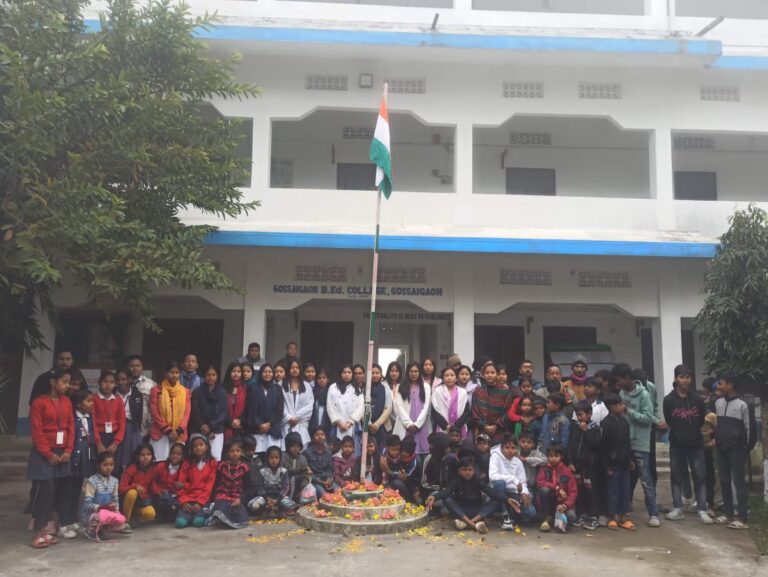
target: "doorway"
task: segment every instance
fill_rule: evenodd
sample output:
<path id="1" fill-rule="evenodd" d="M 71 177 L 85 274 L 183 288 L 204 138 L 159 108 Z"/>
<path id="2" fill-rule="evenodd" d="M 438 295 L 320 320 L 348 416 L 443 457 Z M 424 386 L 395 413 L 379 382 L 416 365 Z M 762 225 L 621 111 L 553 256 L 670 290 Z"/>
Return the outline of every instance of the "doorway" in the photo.
<path id="1" fill-rule="evenodd" d="M 329 371 L 330 379 L 333 383 L 342 365 L 353 362 L 353 346 L 354 322 L 314 321 L 302 321 L 300 343 L 301 358 L 306 362 L 313 362 L 318 370 L 324 368 Z"/>
<path id="2" fill-rule="evenodd" d="M 144 330 L 142 353 L 144 358 L 144 368 L 153 372 L 153 378 L 162 380 L 162 374 L 169 361 L 176 360 L 181 364 L 185 355 L 192 353 L 198 357 L 199 372 L 203 373 L 210 365 L 218 369 L 221 365 L 223 333 L 223 319 L 156 319 L 157 324 L 162 328 L 161 334 L 147 329 Z"/>
<path id="3" fill-rule="evenodd" d="M 504 364 L 512 374 L 517 374 L 517 369 L 525 357 L 525 349 L 524 326 L 506 326 L 482 325 L 475 327 L 475 358 L 481 355 L 485 355 L 491 358 L 497 364 Z"/>

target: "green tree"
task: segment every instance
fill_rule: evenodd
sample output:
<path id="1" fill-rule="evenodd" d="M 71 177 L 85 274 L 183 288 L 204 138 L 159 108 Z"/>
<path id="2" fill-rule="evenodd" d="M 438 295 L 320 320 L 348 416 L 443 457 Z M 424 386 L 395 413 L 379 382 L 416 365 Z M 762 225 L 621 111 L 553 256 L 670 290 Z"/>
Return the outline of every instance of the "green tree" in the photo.
<path id="1" fill-rule="evenodd" d="M 712 372 L 732 371 L 744 380 L 759 384 L 762 399 L 763 445 L 764 468 L 768 474 L 768 391 L 768 308 L 768 213 L 751 204 L 748 209 L 734 213 L 729 219 L 730 228 L 722 237 L 714 257 L 707 267 L 704 285 L 706 296 L 705 303 L 696 320 L 696 326 L 704 347 L 704 356 Z"/>
<path id="2" fill-rule="evenodd" d="M 55 315 L 50 293 L 64 279 L 87 289 L 90 300 L 107 312 L 117 302 L 140 310 L 151 327 L 150 295 L 155 287 L 173 285 L 219 290 L 238 290 L 203 253 L 203 240 L 213 227 L 188 225 L 181 221 L 184 211 L 237 219 L 259 204 L 244 201 L 238 185 L 250 170 L 250 160 L 235 157 L 237 127 L 234 123 L 202 113 L 203 103 L 213 98 L 240 99 L 258 96 L 257 87 L 234 80 L 238 56 L 215 57 L 195 35 L 195 30 L 213 25 L 211 17 L 192 17 L 185 5 L 157 0 L 139 6 L 135 0 L 109 0 L 98 30 L 88 30 L 82 14 L 87 0 L 0 0 L 0 283 L 0 353 L 45 346 L 35 319 L 39 312 Z"/>

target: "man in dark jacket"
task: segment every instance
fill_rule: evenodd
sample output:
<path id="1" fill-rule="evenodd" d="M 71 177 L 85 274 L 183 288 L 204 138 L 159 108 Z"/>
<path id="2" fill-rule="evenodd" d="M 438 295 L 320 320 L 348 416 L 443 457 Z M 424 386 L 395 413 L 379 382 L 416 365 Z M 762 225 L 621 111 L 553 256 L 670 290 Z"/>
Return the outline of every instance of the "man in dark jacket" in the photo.
<path id="1" fill-rule="evenodd" d="M 621 397 L 613 393 L 605 396 L 604 402 L 609 411 L 609 415 L 603 419 L 601 424 L 602 432 L 602 441 L 601 445 L 602 465 L 605 469 L 608 496 L 607 501 L 609 521 L 608 529 L 616 529 L 620 526 L 629 529 L 634 529 L 634 524 L 623 516 L 629 512 L 631 499 L 629 474 L 632 463 L 632 457 L 629 422 L 624 415 L 625 409 Z"/>
<path id="2" fill-rule="evenodd" d="M 689 467 L 697 502 L 698 520 L 706 525 L 714 522 L 707 512 L 704 445 L 701 429 L 704 423 L 705 409 L 704 401 L 691 388 L 693 372 L 684 365 L 678 365 L 674 371 L 674 389 L 663 400 L 663 414 L 669 429 L 671 481 L 673 508 L 665 517 L 669 520 L 678 520 L 683 518 L 683 484 L 687 482 Z"/>

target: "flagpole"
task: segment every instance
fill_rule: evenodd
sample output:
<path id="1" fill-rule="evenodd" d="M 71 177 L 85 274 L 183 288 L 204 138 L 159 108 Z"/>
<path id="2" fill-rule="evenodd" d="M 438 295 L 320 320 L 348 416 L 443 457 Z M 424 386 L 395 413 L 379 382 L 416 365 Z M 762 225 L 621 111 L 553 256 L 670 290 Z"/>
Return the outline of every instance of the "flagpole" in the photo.
<path id="1" fill-rule="evenodd" d="M 374 244 L 373 249 L 371 291 L 369 323 L 368 357 L 366 367 L 366 382 L 364 400 L 364 410 L 361 446 L 360 482 L 364 483 L 366 477 L 368 430 L 371 421 L 372 411 L 371 403 L 372 375 L 376 328 L 376 310 L 378 275 L 379 247 L 382 193 L 388 198 L 391 193 L 391 172 L 390 141 L 387 106 L 388 84 L 384 82 L 383 93 L 374 138 L 372 143 L 370 157 L 377 165 L 376 185 L 377 191 Z"/>
<path id="2" fill-rule="evenodd" d="M 375 344 L 377 287 L 378 273 L 379 245 L 381 204 L 382 193 L 380 188 L 377 192 L 375 231 L 373 252 L 371 290 L 371 302 L 369 320 L 369 331 L 368 352 L 366 368 L 365 406 L 363 422 L 363 429 L 361 445 L 361 456 L 360 483 L 365 482 L 366 474 L 368 432 L 372 411 L 371 403 L 372 373 Z"/>

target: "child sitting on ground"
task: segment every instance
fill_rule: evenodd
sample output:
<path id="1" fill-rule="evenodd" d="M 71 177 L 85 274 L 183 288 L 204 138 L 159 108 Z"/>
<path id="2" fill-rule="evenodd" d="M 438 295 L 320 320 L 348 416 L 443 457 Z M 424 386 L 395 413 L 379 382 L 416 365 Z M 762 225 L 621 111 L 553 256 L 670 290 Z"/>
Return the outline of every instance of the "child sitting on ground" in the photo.
<path id="1" fill-rule="evenodd" d="M 378 459 L 378 445 L 375 436 L 372 435 L 368 437 L 366 455 L 366 470 L 365 479 L 378 485 L 382 484 L 382 477 Z M 360 479 L 362 456 L 356 458 L 353 474 L 353 479 L 358 480 Z"/>
<path id="2" fill-rule="evenodd" d="M 478 471 L 480 481 L 487 483 L 489 478 L 489 465 L 490 461 L 491 439 L 487 434 L 482 433 L 476 436 L 475 445 L 476 464 Z"/>
<path id="3" fill-rule="evenodd" d="M 243 497 L 248 479 L 248 466 L 242 462 L 242 448 L 239 440 L 233 439 L 228 445 L 225 451 L 226 458 L 217 465 L 217 481 L 213 496 L 213 506 L 209 523 L 212 525 L 217 523 L 229 528 L 240 529 L 248 526 L 248 514 L 243 503 Z"/>
<path id="4" fill-rule="evenodd" d="M 174 443 L 169 450 L 169 458 L 156 466 L 155 476 L 150 487 L 153 505 L 156 511 L 157 519 L 164 522 L 173 522 L 178 512 L 179 506 L 177 494 L 182 485 L 179 479 L 182 465 L 185 457 L 185 446 L 181 443 Z"/>
<path id="5" fill-rule="evenodd" d="M 267 465 L 260 469 L 258 483 L 256 490 L 257 496 L 248 503 L 248 509 L 255 514 L 266 510 L 269 514 L 276 515 L 284 514 L 289 516 L 294 514 L 297 505 L 289 495 L 289 475 L 287 470 L 281 466 L 282 452 L 278 446 L 270 446 L 266 452 Z"/>
<path id="6" fill-rule="evenodd" d="M 87 479 L 84 484 L 83 491 L 82 519 L 85 529 L 85 534 L 89 539 L 101 541 L 105 531 L 121 531 L 125 525 L 126 519 L 119 511 L 118 480 L 111 475 L 115 465 L 114 455 L 105 451 L 100 453 L 97 458 L 98 472 Z"/>
<path id="7" fill-rule="evenodd" d="M 514 530 L 520 519 L 521 514 L 528 519 L 535 517 L 536 511 L 532 504 L 527 484 L 525 469 L 521 460 L 516 456 L 518 447 L 514 434 L 506 433 L 502 439 L 501 444 L 493 448 L 491 452 L 489 471 L 490 485 L 499 493 L 512 498 L 522 506 L 518 510 L 505 506 L 502 512 L 501 530 Z"/>
<path id="8" fill-rule="evenodd" d="M 387 446 L 380 459 L 380 465 L 382 472 L 382 480 L 386 487 L 397 490 L 404 499 L 409 502 L 414 502 L 414 492 L 417 488 L 412 477 L 416 469 L 415 448 L 415 440 L 411 437 L 407 437 L 402 441 L 398 435 L 390 435 L 387 440 Z"/>
<path id="9" fill-rule="evenodd" d="M 207 522 L 207 515 L 204 508 L 209 503 L 216 478 L 217 470 L 217 463 L 212 457 L 208 437 L 200 434 L 193 434 L 190 439 L 191 448 L 189 458 L 183 463 L 178 481 L 182 484 L 178 494 L 180 506 L 175 522 L 176 528 L 184 528 L 190 525 L 197 527 L 203 527 Z"/>
<path id="10" fill-rule="evenodd" d="M 287 434 L 285 438 L 286 451 L 282 456 L 281 466 L 287 470 L 289 475 L 289 496 L 296 502 L 301 502 L 301 492 L 309 483 L 309 476 L 311 473 L 306 457 L 301 453 L 303 446 L 301 435 L 295 431 Z"/>
<path id="11" fill-rule="evenodd" d="M 354 442 L 354 438 L 348 435 L 342 438 L 341 449 L 338 453 L 333 456 L 334 482 L 342 488 L 346 482 L 358 480 L 353 477 L 353 472 L 355 463 Z"/>
<path id="12" fill-rule="evenodd" d="M 457 530 L 463 530 L 469 527 L 482 534 L 487 533 L 488 529 L 485 520 L 491 516 L 497 508 L 499 503 L 506 503 L 513 511 L 520 512 L 519 504 L 514 499 L 496 491 L 489 485 L 481 482 L 478 477 L 473 458 L 466 456 L 459 459 L 458 474 L 449 484 L 446 488 L 426 498 L 426 509 L 430 510 L 436 501 L 442 501 L 445 507 L 454 518 L 454 523 Z M 484 501 L 483 495 L 490 497 L 490 501 Z"/>
<path id="13" fill-rule="evenodd" d="M 312 441 L 303 453 L 306 458 L 310 469 L 312 473 L 310 479 L 316 490 L 317 497 L 321 498 L 325 492 L 332 492 L 338 487 L 334 484 L 333 475 L 333 466 L 332 455 L 326 444 L 326 437 L 324 429 L 320 426 L 316 425 L 310 431 Z"/>
<path id="14" fill-rule="evenodd" d="M 534 502 L 536 501 L 536 485 L 539 468 L 543 466 L 547 463 L 547 457 L 535 448 L 537 440 L 531 433 L 523 433 L 519 440 L 519 450 L 518 457 L 522 462 L 526 473 L 526 477 L 528 488 Z"/>
<path id="15" fill-rule="evenodd" d="M 578 494 L 576 502 L 576 512 L 578 518 L 575 524 L 587 530 L 595 530 L 598 526 L 598 508 L 597 495 L 593 485 L 598 461 L 602 434 L 599 425 L 592 420 L 592 406 L 590 401 L 583 400 L 576 403 L 575 410 L 576 423 L 571 430 L 568 449 L 568 456 L 569 468 L 576 478 Z"/>
<path id="16" fill-rule="evenodd" d="M 123 509 L 126 521 L 123 533 L 130 533 L 132 529 L 129 523 L 136 513 L 140 522 L 145 523 L 154 521 L 157 513 L 152 505 L 149 489 L 154 478 L 156 467 L 154 459 L 154 450 L 150 444 L 144 443 L 139 446 L 134 453 L 133 463 L 126 468 L 122 475 L 119 485 L 119 493 L 123 501 Z"/>
<path id="17" fill-rule="evenodd" d="M 552 444 L 548 452 L 548 464 L 539 469 L 537 481 L 539 505 L 538 509 L 543 518 L 540 529 L 543 533 L 549 531 L 557 513 L 565 514 L 569 521 L 573 522 L 576 518 L 574 509 L 577 496 L 577 489 L 575 477 L 567 466 L 563 463 L 564 449 L 561 444 Z M 565 526 L 560 527 L 561 532 L 565 533 Z"/>

